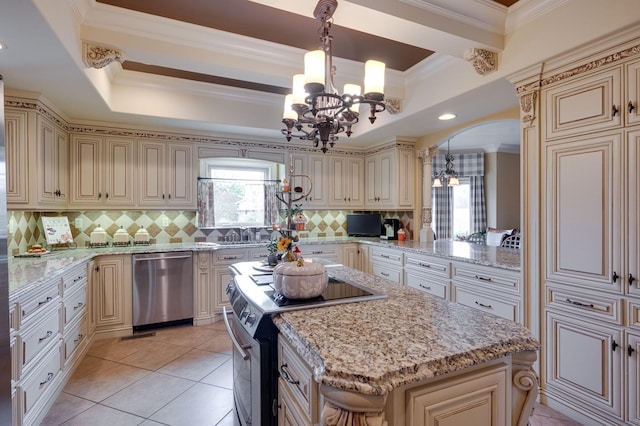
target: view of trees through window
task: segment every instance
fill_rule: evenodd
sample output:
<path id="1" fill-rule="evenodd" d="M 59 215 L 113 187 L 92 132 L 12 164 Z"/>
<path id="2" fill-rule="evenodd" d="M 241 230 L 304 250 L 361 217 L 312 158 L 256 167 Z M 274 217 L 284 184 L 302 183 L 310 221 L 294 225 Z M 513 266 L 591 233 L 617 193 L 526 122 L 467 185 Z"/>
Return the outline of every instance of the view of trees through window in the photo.
<path id="1" fill-rule="evenodd" d="M 453 215 L 452 226 L 452 234 L 454 238 L 458 236 L 466 236 L 470 234 L 471 225 L 470 196 L 470 183 L 468 178 L 460 178 L 460 185 L 452 187 L 453 195 L 453 202 L 452 211 Z"/>
<path id="2" fill-rule="evenodd" d="M 264 226 L 265 209 L 264 180 L 269 179 L 269 169 L 263 168 L 223 167 L 209 166 L 209 176 L 214 179 L 214 212 L 216 225 L 223 227 L 246 226 Z"/>

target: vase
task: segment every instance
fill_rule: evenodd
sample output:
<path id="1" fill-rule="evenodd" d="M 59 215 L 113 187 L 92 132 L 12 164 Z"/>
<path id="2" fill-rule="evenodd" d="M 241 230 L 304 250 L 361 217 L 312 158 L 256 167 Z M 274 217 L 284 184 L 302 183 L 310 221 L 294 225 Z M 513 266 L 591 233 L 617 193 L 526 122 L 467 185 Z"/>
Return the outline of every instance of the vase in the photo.
<path id="1" fill-rule="evenodd" d="M 267 261 L 269 265 L 276 265 L 278 262 L 278 254 L 276 253 L 269 253 L 268 258 L 267 256 Z"/>
<path id="2" fill-rule="evenodd" d="M 282 256 L 282 262 L 292 262 L 296 260 L 296 258 L 294 254 L 291 250 L 286 250 Z"/>

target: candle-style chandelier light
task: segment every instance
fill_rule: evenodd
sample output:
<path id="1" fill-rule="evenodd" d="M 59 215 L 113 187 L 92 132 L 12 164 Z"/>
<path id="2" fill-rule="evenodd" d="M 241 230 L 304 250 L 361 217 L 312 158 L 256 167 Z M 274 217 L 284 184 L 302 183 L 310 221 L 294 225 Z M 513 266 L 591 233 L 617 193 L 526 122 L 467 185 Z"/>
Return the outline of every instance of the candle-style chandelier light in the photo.
<path id="1" fill-rule="evenodd" d="M 385 63 L 369 59 L 365 64 L 364 95 L 361 95 L 361 86 L 354 84 L 345 84 L 343 94 L 339 94 L 334 85 L 333 78 L 337 70 L 333 64 L 331 27 L 333 15 L 337 7 L 337 0 L 319 0 L 314 11 L 314 17 L 322 22 L 319 31 L 321 44 L 319 50 L 307 52 L 304 57 L 304 74 L 294 74 L 292 94 L 286 95 L 282 122 L 287 126 L 282 131 L 288 142 L 293 138 L 313 141 L 315 148 L 320 146 L 323 152 L 334 146 L 339 134 L 344 132 L 349 137 L 352 133 L 352 126 L 359 121 L 359 106 L 367 103 L 370 107 L 369 121 L 373 124 L 376 119 L 376 113 L 385 111 L 384 96 L 384 83 Z"/>
<path id="2" fill-rule="evenodd" d="M 458 173 L 453 169 L 453 164 L 454 156 L 450 153 L 449 148 L 449 139 L 447 142 L 447 152 L 445 156 L 445 169 L 438 172 L 434 172 L 434 178 L 432 187 L 453 186 L 459 185 Z"/>

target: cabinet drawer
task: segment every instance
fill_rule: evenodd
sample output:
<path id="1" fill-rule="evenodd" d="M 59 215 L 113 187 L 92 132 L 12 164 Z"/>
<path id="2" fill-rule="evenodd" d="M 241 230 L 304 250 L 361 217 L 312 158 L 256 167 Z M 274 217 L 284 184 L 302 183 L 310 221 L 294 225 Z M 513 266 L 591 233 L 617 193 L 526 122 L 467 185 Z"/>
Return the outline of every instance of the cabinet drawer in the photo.
<path id="1" fill-rule="evenodd" d="M 267 261 L 268 254 L 269 254 L 266 248 L 265 246 L 265 248 L 258 251 L 251 251 L 249 252 L 248 261 Z"/>
<path id="2" fill-rule="evenodd" d="M 431 277 L 423 275 L 412 273 L 405 270 L 405 276 L 404 283 L 405 285 L 436 296 L 440 297 L 444 299 L 448 299 L 449 291 L 449 284 L 446 282 L 437 281 Z"/>
<path id="3" fill-rule="evenodd" d="M 546 289 L 547 307 L 558 311 L 567 313 L 572 312 L 579 315 L 599 320 L 609 321 L 618 324 L 622 324 L 622 300 L 618 297 L 610 297 L 601 293 L 588 291 L 583 289 L 577 291 L 572 288 L 569 288 L 547 284 Z"/>
<path id="4" fill-rule="evenodd" d="M 305 416 L 303 411 L 295 401 L 296 400 L 289 390 L 289 384 L 283 378 L 279 378 L 278 383 L 278 389 L 280 401 L 279 408 L 280 409 L 278 423 L 280 425 L 286 426 L 309 425 L 313 424 L 310 419 Z"/>
<path id="5" fill-rule="evenodd" d="M 521 289 L 519 273 L 492 267 L 487 267 L 476 265 L 472 265 L 460 263 L 453 263 L 453 280 L 467 283 L 486 288 L 491 288 L 502 291 L 506 290 L 515 294 L 519 294 Z"/>
<path id="6" fill-rule="evenodd" d="M 63 295 L 65 295 L 69 292 L 73 290 L 76 286 L 87 280 L 87 267 L 86 263 L 83 263 L 74 267 L 69 271 L 63 275 L 62 279 L 63 287 Z"/>
<path id="7" fill-rule="evenodd" d="M 19 360 L 19 351 L 18 353 L 19 346 L 15 338 L 10 340 L 10 346 L 11 368 L 11 378 L 14 382 L 20 379 L 20 374 L 21 372 Z"/>
<path id="8" fill-rule="evenodd" d="M 25 419 L 29 412 L 39 400 L 59 374 L 61 369 L 60 350 L 60 346 L 55 346 L 50 350 L 45 358 L 39 363 L 37 368 L 26 378 L 20 388 L 22 407 L 21 413 Z"/>
<path id="9" fill-rule="evenodd" d="M 299 245 L 300 250 L 303 257 L 308 258 L 318 258 L 329 259 L 338 262 L 340 257 L 339 250 L 338 246 L 332 245 Z"/>
<path id="10" fill-rule="evenodd" d="M 280 339 L 279 342 L 279 369 L 283 387 L 286 388 L 300 408 L 304 415 L 310 418 L 314 418 L 317 402 L 317 390 L 312 378 L 312 372 L 298 357 L 293 350 L 287 343 Z"/>
<path id="11" fill-rule="evenodd" d="M 603 130 L 617 128 L 622 125 L 621 115 L 626 111 L 621 105 L 622 93 L 621 75 L 622 71 L 620 67 L 605 70 L 579 79 L 574 79 L 569 83 L 556 86 L 543 91 L 543 101 L 546 106 L 547 117 L 544 123 L 546 139 L 551 139 L 592 132 L 598 130 Z M 614 114 L 614 106 L 618 111 Z"/>
<path id="12" fill-rule="evenodd" d="M 410 268 L 414 270 L 447 278 L 450 278 L 450 263 L 446 260 L 428 257 L 417 256 L 410 254 L 405 254 L 405 267 Z"/>
<path id="13" fill-rule="evenodd" d="M 372 274 L 381 278 L 384 278 L 399 284 L 402 284 L 402 273 L 400 269 L 391 268 L 387 265 L 378 263 L 372 263 Z"/>
<path id="14" fill-rule="evenodd" d="M 627 308 L 628 314 L 627 325 L 636 329 L 640 331 L 640 301 L 628 301 L 628 310 Z"/>
<path id="15" fill-rule="evenodd" d="M 467 288 L 452 285 L 452 297 L 454 302 L 470 307 L 510 320 L 517 322 L 521 322 L 521 310 L 520 303 L 514 300 L 502 299 L 497 296 L 484 293 L 479 293 Z"/>
<path id="16" fill-rule="evenodd" d="M 18 311 L 17 305 L 15 303 L 9 305 L 9 327 L 10 335 L 14 335 L 12 334 L 17 330 L 18 326 L 18 319 L 17 315 Z"/>
<path id="17" fill-rule="evenodd" d="M 21 343 L 22 361 L 22 366 L 26 366 L 31 360 L 53 341 L 58 340 L 60 332 L 60 307 L 52 310 L 45 315 L 41 321 L 35 324 L 27 330 L 23 331 L 19 338 Z"/>
<path id="18" fill-rule="evenodd" d="M 69 327 L 69 330 L 65 330 L 63 341 L 63 358 L 65 365 L 72 357 L 76 349 L 84 342 L 87 337 L 87 322 L 86 315 L 83 315 L 80 319 Z"/>
<path id="19" fill-rule="evenodd" d="M 230 264 L 238 262 L 247 260 L 247 250 L 231 249 L 222 249 L 214 252 L 213 256 L 215 264 Z"/>
<path id="20" fill-rule="evenodd" d="M 370 258 L 372 262 L 377 261 L 398 266 L 403 266 L 403 253 L 399 251 L 395 251 L 380 249 L 376 247 L 371 248 Z"/>
<path id="21" fill-rule="evenodd" d="M 87 290 L 86 286 L 82 286 L 72 293 L 67 296 L 63 299 L 64 323 L 66 325 L 70 323 L 74 318 L 85 310 L 87 301 L 86 298 Z"/>
<path id="22" fill-rule="evenodd" d="M 60 294 L 59 281 L 56 280 L 43 286 L 44 288 L 38 292 L 34 292 L 34 294 L 20 303 L 20 329 L 27 327 L 32 319 L 38 317 L 38 313 L 52 305 L 59 303 Z"/>

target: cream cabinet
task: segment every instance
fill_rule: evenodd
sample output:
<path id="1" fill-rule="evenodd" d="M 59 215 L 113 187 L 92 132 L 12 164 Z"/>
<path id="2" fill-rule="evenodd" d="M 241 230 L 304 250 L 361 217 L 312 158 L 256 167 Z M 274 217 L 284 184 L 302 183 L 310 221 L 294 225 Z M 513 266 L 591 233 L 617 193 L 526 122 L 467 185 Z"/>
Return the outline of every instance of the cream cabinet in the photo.
<path id="1" fill-rule="evenodd" d="M 72 135 L 71 142 L 71 194 L 70 205 L 75 207 L 96 208 L 125 206 L 129 208 L 135 204 L 134 190 L 135 186 L 134 177 L 135 143 L 134 139 L 122 138 L 78 135 Z"/>
<path id="2" fill-rule="evenodd" d="M 157 141 L 139 140 L 138 145 L 138 173 L 137 177 L 139 190 L 137 201 L 138 206 L 148 208 L 175 208 L 196 209 L 196 204 L 196 169 L 193 148 L 190 144 L 172 143 L 166 143 Z"/>
<path id="3" fill-rule="evenodd" d="M 341 249 L 340 262 L 346 266 L 358 270 L 362 270 L 362 260 L 361 251 L 357 243 L 349 243 L 345 244 L 341 244 Z"/>
<path id="4" fill-rule="evenodd" d="M 403 280 L 404 253 L 401 250 L 385 248 L 376 246 L 372 246 L 370 249 L 370 262 L 371 274 L 394 282 L 403 285 Z"/>
<path id="5" fill-rule="evenodd" d="M 329 207 L 333 207 L 355 209 L 361 209 L 364 205 L 364 159 L 360 157 L 338 156 L 329 156 L 329 192 L 328 203 Z"/>
<path id="6" fill-rule="evenodd" d="M 319 398 L 318 385 L 314 381 L 311 369 L 298 355 L 286 339 L 278 338 L 278 368 L 279 372 L 278 387 L 278 407 L 279 411 L 278 420 L 279 426 L 290 425 L 306 425 L 317 424 L 319 420 Z"/>
<path id="7" fill-rule="evenodd" d="M 305 208 L 309 209 L 314 208 L 320 208 L 324 209 L 327 207 L 328 191 L 327 176 L 328 170 L 326 156 L 322 154 L 290 153 L 290 163 L 287 167 L 290 175 L 291 171 L 290 167 L 293 166 L 294 174 L 301 175 L 307 175 L 311 180 L 301 177 L 293 177 L 290 183 L 291 188 L 300 187 L 307 192 L 311 183 L 311 192 L 301 200 L 296 202 L 296 204 L 303 204 Z"/>
<path id="8" fill-rule="evenodd" d="M 30 164 L 29 158 L 28 133 L 28 118 L 29 114 L 25 111 L 7 109 L 5 112 L 5 147 L 6 169 L 6 197 L 8 206 L 11 207 L 15 205 L 28 205 L 29 201 L 29 179 L 31 175 L 37 171 L 33 164 Z"/>
<path id="9" fill-rule="evenodd" d="M 450 296 L 450 260 L 437 257 L 407 252 L 405 255 L 404 280 L 405 285 L 416 289 L 448 300 Z"/>
<path id="10" fill-rule="evenodd" d="M 69 140 L 67 132 L 40 114 L 37 118 L 37 129 L 36 133 L 37 155 L 36 165 L 41 169 L 38 172 L 38 190 L 37 192 L 39 205 L 43 205 L 61 207 L 65 208 L 69 199 L 68 192 L 69 179 L 68 172 L 69 156 L 68 152 L 69 148 Z"/>
<path id="11" fill-rule="evenodd" d="M 414 149 L 394 147 L 385 149 L 373 154 L 367 155 L 365 159 L 365 209 L 412 209 L 414 205 L 415 173 L 415 153 Z"/>
<path id="12" fill-rule="evenodd" d="M 95 258 L 92 280 L 93 287 L 95 291 L 94 296 L 97 334 L 118 336 L 131 334 L 133 325 L 132 312 L 132 262 L 131 255 L 111 255 Z"/>
<path id="13" fill-rule="evenodd" d="M 213 314 L 211 306 L 213 287 L 211 266 L 213 262 L 212 256 L 212 252 L 208 251 L 199 251 L 194 253 L 194 325 L 200 325 L 212 323 Z"/>

